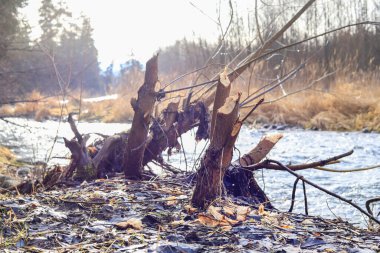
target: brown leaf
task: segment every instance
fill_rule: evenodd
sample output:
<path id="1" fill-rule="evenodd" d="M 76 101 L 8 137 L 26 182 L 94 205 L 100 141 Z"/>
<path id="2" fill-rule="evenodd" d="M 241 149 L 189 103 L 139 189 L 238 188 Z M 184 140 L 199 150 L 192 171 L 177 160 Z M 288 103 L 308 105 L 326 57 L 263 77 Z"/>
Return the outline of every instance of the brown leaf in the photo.
<path id="1" fill-rule="evenodd" d="M 158 190 L 164 193 L 170 194 L 173 195 L 182 195 L 184 194 L 182 190 L 181 192 L 181 190 L 177 188 L 172 188 L 162 187 L 159 189 Z"/>
<path id="2" fill-rule="evenodd" d="M 114 225 L 119 229 L 126 230 L 124 229 L 132 228 L 137 230 L 141 230 L 143 229 L 141 220 L 136 218 L 132 218 L 126 221 L 123 221 L 116 224 Z"/>
<path id="3" fill-rule="evenodd" d="M 186 222 L 183 220 L 176 220 L 178 221 L 174 221 L 170 223 L 172 226 L 179 226 L 184 224 Z"/>
<path id="4" fill-rule="evenodd" d="M 235 215 L 236 207 L 231 205 L 227 205 L 229 206 L 224 206 L 223 208 L 223 212 L 227 215 L 231 216 Z"/>
<path id="5" fill-rule="evenodd" d="M 198 217 L 198 221 L 203 225 L 210 227 L 215 227 L 219 225 L 220 225 L 220 221 L 217 220 L 204 214 L 199 214 Z"/>
<path id="6" fill-rule="evenodd" d="M 170 196 L 165 199 L 166 200 L 167 200 L 166 204 L 170 206 L 171 205 L 176 205 L 178 203 L 177 199 L 178 198 L 174 196 Z"/>
<path id="7" fill-rule="evenodd" d="M 265 213 L 264 205 L 262 204 L 260 204 L 258 210 L 258 214 L 260 215 L 264 215 Z"/>
<path id="8" fill-rule="evenodd" d="M 294 227 L 295 226 L 287 225 L 282 225 L 281 228 L 288 229 L 293 229 Z"/>
<path id="9" fill-rule="evenodd" d="M 222 209 L 219 207 L 217 207 L 210 205 L 207 210 L 207 213 L 211 214 L 215 219 L 220 221 L 224 219 L 222 218 L 224 217 L 219 211 Z"/>
<path id="10" fill-rule="evenodd" d="M 221 223 L 219 224 L 223 226 L 226 225 L 234 225 L 238 223 L 238 221 L 236 220 L 231 219 L 220 213 L 221 209 L 220 207 L 215 207 L 211 205 L 207 210 L 208 213 L 218 221 Z"/>
<path id="11" fill-rule="evenodd" d="M 198 211 L 198 209 L 191 206 L 192 205 L 187 205 L 185 206 L 184 207 L 184 208 L 188 214 L 192 214 Z"/>
<path id="12" fill-rule="evenodd" d="M 239 221 L 245 221 L 248 215 L 251 211 L 250 207 L 246 206 L 237 206 L 236 213 L 236 220 Z"/>

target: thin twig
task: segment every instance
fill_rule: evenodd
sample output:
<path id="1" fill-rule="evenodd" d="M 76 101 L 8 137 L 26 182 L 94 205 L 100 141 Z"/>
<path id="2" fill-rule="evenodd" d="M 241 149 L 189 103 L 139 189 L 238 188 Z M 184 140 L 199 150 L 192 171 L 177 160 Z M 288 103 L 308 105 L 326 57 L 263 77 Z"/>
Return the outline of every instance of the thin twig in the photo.
<path id="1" fill-rule="evenodd" d="M 308 204 L 307 199 L 306 188 L 305 181 L 302 181 L 303 185 L 304 200 L 305 210 L 305 214 L 308 215 Z"/>
<path id="2" fill-rule="evenodd" d="M 380 165 L 377 165 L 368 167 L 352 169 L 343 170 L 339 170 L 333 169 L 322 167 L 315 167 L 314 169 L 323 171 L 339 173 L 347 173 L 363 171 L 371 170 L 373 169 L 380 168 Z"/>
<path id="3" fill-rule="evenodd" d="M 380 201 L 380 197 L 375 197 L 377 198 L 374 198 L 367 200 L 365 206 L 366 204 L 366 208 L 369 214 L 370 213 L 372 216 L 373 214 L 373 213 L 370 207 L 370 204 L 376 202 Z"/>
<path id="4" fill-rule="evenodd" d="M 256 104 L 247 114 L 241 121 L 242 122 L 243 122 L 255 111 L 258 107 L 258 106 L 264 102 L 264 98 L 263 98 L 259 100 Z"/>
<path id="5" fill-rule="evenodd" d="M 344 157 L 346 157 L 352 154 L 353 154 L 353 150 L 352 150 L 345 153 L 326 159 L 315 162 L 303 164 L 295 165 L 289 165 L 288 168 L 289 168 L 293 171 L 295 171 L 313 168 L 330 164 Z M 283 167 L 275 164 L 269 164 L 265 161 L 252 165 L 243 167 L 250 170 L 256 170 L 264 168 L 268 169 L 277 170 L 284 170 Z"/>
<path id="6" fill-rule="evenodd" d="M 295 199 L 296 190 L 298 182 L 300 179 L 300 177 L 297 177 L 294 183 L 292 193 L 291 205 L 288 212 L 292 212 L 293 210 Z"/>
<path id="7" fill-rule="evenodd" d="M 371 214 L 367 212 L 356 204 L 352 202 L 352 201 L 345 198 L 322 187 L 302 177 L 293 171 L 293 170 L 279 162 L 274 160 L 269 159 L 265 161 L 267 162 L 265 163 L 272 164 L 276 164 L 284 170 L 288 171 L 291 174 L 295 176 L 301 180 L 318 189 L 328 194 L 345 202 L 349 204 L 364 214 L 369 218 L 374 221 L 378 224 L 380 224 L 380 221 L 377 219 Z"/>

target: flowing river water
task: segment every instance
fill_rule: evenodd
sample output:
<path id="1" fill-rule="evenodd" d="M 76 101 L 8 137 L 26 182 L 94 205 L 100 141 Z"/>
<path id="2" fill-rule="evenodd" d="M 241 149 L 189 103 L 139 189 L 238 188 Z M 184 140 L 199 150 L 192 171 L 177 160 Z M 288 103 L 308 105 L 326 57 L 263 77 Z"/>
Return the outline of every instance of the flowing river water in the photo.
<path id="1" fill-rule="evenodd" d="M 380 133 L 313 131 L 298 129 L 272 130 L 256 129 L 244 126 L 237 142 L 236 147 L 235 158 L 253 148 L 263 136 L 268 133 L 281 132 L 284 136 L 267 157 L 283 162 L 285 164 L 296 164 L 314 161 L 337 155 L 353 149 L 355 154 L 343 159 L 341 163 L 328 166 L 337 169 L 348 169 L 366 167 L 372 165 L 379 164 L 380 150 Z M 74 138 L 67 122 L 48 121 L 42 122 L 20 118 L 10 118 L 11 124 L 0 120 L 0 143 L 8 147 L 15 152 L 20 159 L 31 161 L 46 161 L 50 164 L 67 164 L 70 160 L 62 158 L 69 157 L 68 151 L 63 142 L 63 137 Z M 364 208 L 366 199 L 380 196 L 380 169 L 348 173 L 334 173 L 309 169 L 300 172 L 304 177 L 331 191 L 351 200 Z M 366 222 L 362 214 L 351 206 L 307 185 L 307 193 L 309 209 L 309 214 L 330 218 L 340 217 L 356 225 L 366 226 Z M 289 209 L 293 185 L 296 178 L 287 172 L 266 170 L 256 172 L 256 178 L 269 197 L 276 208 L 285 211 Z M 194 163 L 207 143 L 203 141 L 196 143 L 194 139 L 194 132 L 190 131 L 182 137 L 185 152 L 178 152 L 169 157 L 164 155 L 173 166 L 189 171 L 195 169 Z M 96 133 L 110 135 L 129 129 L 130 123 L 88 123 L 82 122 L 78 124 L 78 128 L 81 133 L 93 133 L 92 140 L 97 137 Z M 294 212 L 304 212 L 302 184 L 298 185 Z M 379 213 L 379 208 L 375 206 L 375 214 Z"/>

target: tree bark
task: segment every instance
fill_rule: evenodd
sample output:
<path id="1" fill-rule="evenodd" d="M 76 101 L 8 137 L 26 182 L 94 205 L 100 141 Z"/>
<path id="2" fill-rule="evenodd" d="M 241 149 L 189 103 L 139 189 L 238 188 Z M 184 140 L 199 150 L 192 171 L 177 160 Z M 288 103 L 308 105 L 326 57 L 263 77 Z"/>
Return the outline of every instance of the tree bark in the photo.
<path id="1" fill-rule="evenodd" d="M 192 198 L 192 204 L 197 207 L 201 208 L 205 208 L 214 200 L 221 196 L 222 192 L 224 174 L 230 163 L 232 158 L 233 147 L 240 130 L 241 124 L 238 120 L 239 104 L 240 95 L 235 98 L 229 97 L 222 108 L 219 109 L 216 115 L 214 135 L 211 138 L 210 145 L 206 151 L 201 163 L 201 166 L 197 175 L 197 181 Z"/>
<path id="2" fill-rule="evenodd" d="M 149 60 L 146 64 L 145 82 L 140 88 L 138 92 L 138 99 L 131 99 L 131 104 L 135 112 L 133 117 L 132 126 L 128 138 L 126 149 L 124 153 L 125 157 L 123 165 L 125 176 L 126 178 L 135 179 L 140 179 L 142 176 L 142 165 L 143 157 L 148 138 L 149 126 L 156 99 L 155 87 L 158 80 L 158 70 L 157 55 Z"/>

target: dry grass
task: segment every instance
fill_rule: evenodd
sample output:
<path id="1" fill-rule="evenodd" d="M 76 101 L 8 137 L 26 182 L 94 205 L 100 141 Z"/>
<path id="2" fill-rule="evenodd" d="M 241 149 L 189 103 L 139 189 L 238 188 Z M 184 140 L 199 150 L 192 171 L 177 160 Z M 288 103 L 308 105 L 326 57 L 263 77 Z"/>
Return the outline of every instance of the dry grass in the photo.
<path id="1" fill-rule="evenodd" d="M 3 173 L 5 168 L 9 165 L 12 165 L 16 163 L 16 157 L 13 152 L 8 149 L 8 148 L 1 146 L 0 147 L 0 173 Z"/>
<path id="2" fill-rule="evenodd" d="M 287 97 L 276 102 L 263 105 L 251 116 L 248 122 L 255 124 L 282 124 L 295 125 L 307 128 L 326 130 L 359 130 L 366 129 L 380 132 L 380 87 L 376 73 L 354 73 L 347 76 L 345 71 L 335 76 L 335 80 L 328 92 L 322 91 L 321 84 L 313 85 L 313 90 L 309 90 Z M 132 86 L 128 83 L 120 86 L 116 92 L 121 95 L 115 100 L 107 100 L 94 103 L 82 102 L 80 106 L 78 99 L 71 99 L 63 108 L 63 117 L 69 113 L 81 111 L 81 120 L 111 122 L 126 122 L 131 120 L 133 116 L 133 110 L 130 104 L 130 99 L 137 94 L 137 85 Z M 31 117 L 41 121 L 50 117 L 58 118 L 61 114 L 61 105 L 58 98 L 49 98 L 37 103 L 20 103 L 12 106 L 8 105 L 0 107 L 0 115 L 5 116 Z M 243 98 L 246 94 L 248 83 L 237 80 L 232 93 L 244 91 Z M 287 92 L 299 89 L 302 78 L 298 78 L 286 84 Z M 173 89 L 190 84 L 193 77 L 189 76 L 169 87 Z M 266 102 L 281 96 L 281 92 L 265 94 Z M 37 99 L 42 98 L 41 93 L 33 92 L 28 99 Z M 133 80 L 139 84 L 143 84 L 143 76 L 139 75 Z M 317 71 L 312 69 L 307 80 L 313 80 L 311 76 L 317 76 Z M 160 82 L 164 84 L 175 78 L 168 77 Z M 170 101 L 166 101 L 160 104 L 161 109 Z M 78 98 L 79 94 L 72 96 Z"/>
<path id="3" fill-rule="evenodd" d="M 252 123 L 267 124 L 280 124 L 297 125 L 305 128 L 342 131 L 351 130 L 361 130 L 366 129 L 374 131 L 380 131 L 380 88 L 373 85 L 365 85 L 361 82 L 354 82 L 346 83 L 338 79 L 328 92 L 321 91 L 320 89 L 305 91 L 292 96 L 287 97 L 279 101 L 261 106 L 253 115 L 250 119 Z M 275 97 L 268 95 L 265 99 L 269 101 Z"/>

